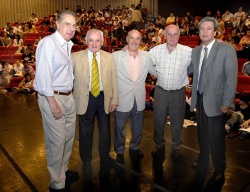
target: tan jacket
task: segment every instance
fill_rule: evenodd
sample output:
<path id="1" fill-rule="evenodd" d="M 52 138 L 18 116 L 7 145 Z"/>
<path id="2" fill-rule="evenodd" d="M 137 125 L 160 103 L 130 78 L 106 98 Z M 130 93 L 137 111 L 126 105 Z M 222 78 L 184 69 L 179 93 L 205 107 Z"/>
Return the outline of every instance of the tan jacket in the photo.
<path id="1" fill-rule="evenodd" d="M 74 77 L 75 75 L 73 94 L 75 102 L 76 112 L 77 114 L 81 115 L 85 114 L 88 105 L 89 97 L 89 86 L 90 78 L 88 54 L 87 49 L 81 51 L 72 53 L 72 59 L 74 67 Z M 103 87 L 104 97 L 104 104 L 105 114 L 109 114 L 110 105 L 113 104 L 118 105 L 118 89 L 116 73 L 116 69 L 113 56 L 112 54 L 101 50 L 100 53 L 100 68 L 102 79 L 101 79 Z"/>

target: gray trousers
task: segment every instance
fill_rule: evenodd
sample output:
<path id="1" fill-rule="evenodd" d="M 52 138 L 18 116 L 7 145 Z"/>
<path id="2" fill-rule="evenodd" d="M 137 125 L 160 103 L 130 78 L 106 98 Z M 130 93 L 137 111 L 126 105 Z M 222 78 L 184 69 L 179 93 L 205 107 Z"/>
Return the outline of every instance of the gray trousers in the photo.
<path id="1" fill-rule="evenodd" d="M 154 100 L 154 141 L 156 145 L 156 148 L 160 148 L 165 147 L 164 130 L 166 122 L 166 118 L 168 114 L 170 116 L 170 120 L 172 132 L 172 141 L 171 145 L 173 149 L 180 149 L 182 140 L 181 139 L 181 135 L 183 127 L 184 118 L 185 112 L 186 102 L 185 87 L 182 88 L 178 90 L 172 91 L 167 91 L 158 86 L 155 87 Z"/>
<path id="2" fill-rule="evenodd" d="M 116 110 L 114 114 L 114 148 L 116 153 L 119 154 L 123 154 L 125 150 L 126 131 L 125 127 L 128 120 L 130 117 L 130 125 L 132 136 L 130 140 L 130 149 L 135 150 L 137 150 L 139 145 L 141 141 L 143 128 L 143 122 L 144 110 L 142 111 L 137 111 L 137 107 L 136 102 L 134 99 L 134 104 L 132 110 L 128 112 L 121 112 Z"/>

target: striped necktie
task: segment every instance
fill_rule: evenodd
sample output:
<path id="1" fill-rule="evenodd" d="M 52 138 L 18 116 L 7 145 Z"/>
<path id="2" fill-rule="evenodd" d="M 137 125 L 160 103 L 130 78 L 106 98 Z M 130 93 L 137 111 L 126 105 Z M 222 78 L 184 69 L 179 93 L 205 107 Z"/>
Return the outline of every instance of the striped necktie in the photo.
<path id="1" fill-rule="evenodd" d="M 92 65 L 92 75 L 91 88 L 91 92 L 93 96 L 97 97 L 100 93 L 100 89 L 99 76 L 98 63 L 96 57 L 96 53 L 93 54 Z"/>

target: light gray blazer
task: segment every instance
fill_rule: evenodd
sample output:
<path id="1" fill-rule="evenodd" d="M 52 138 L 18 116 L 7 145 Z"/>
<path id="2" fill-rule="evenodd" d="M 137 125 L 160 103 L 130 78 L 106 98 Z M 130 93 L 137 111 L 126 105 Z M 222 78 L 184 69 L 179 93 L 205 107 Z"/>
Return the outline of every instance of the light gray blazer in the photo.
<path id="1" fill-rule="evenodd" d="M 131 78 L 130 73 L 128 62 L 128 52 L 126 51 L 121 50 L 113 53 L 116 66 L 117 74 L 118 87 L 119 99 L 119 105 L 116 110 L 122 112 L 128 112 L 132 110 L 134 102 L 134 98 L 136 100 L 137 108 L 138 112 L 144 110 L 145 106 L 146 95 L 145 86 L 145 82 L 148 72 L 157 77 L 156 73 L 155 66 L 154 67 L 149 53 L 145 51 L 139 50 L 139 53 L 140 61 L 143 67 L 141 73 L 138 78 L 136 82 L 133 82 Z"/>
<path id="2" fill-rule="evenodd" d="M 204 75 L 204 86 L 203 99 L 204 109 L 207 116 L 211 117 L 221 115 L 221 106 L 227 107 L 233 109 L 234 109 L 234 100 L 236 91 L 237 81 L 238 68 L 236 51 L 234 49 L 231 45 L 224 43 L 218 43 L 216 40 L 211 49 L 206 62 L 203 73 Z M 188 74 L 193 74 L 193 80 L 191 102 L 191 106 L 190 110 L 193 111 L 196 106 L 197 98 L 197 88 L 199 68 L 199 64 L 202 47 L 201 45 L 193 49 L 191 59 L 191 63 L 188 69 Z"/>

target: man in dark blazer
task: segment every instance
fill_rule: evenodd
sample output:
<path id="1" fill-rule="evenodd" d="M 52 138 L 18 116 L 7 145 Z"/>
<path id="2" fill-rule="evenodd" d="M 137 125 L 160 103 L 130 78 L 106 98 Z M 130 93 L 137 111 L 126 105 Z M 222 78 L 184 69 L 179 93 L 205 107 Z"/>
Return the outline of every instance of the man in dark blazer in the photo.
<path id="1" fill-rule="evenodd" d="M 234 101 L 237 83 L 237 58 L 235 50 L 231 45 L 221 42 L 219 43 L 215 38 L 216 32 L 218 27 L 218 23 L 216 19 L 212 17 L 204 17 L 199 24 L 199 34 L 202 44 L 192 50 L 191 63 L 187 71 L 193 73 L 193 80 L 191 104 L 191 111 L 193 111 L 196 106 L 197 116 L 197 132 L 200 151 L 197 161 L 192 166 L 204 171 L 204 175 L 205 177 L 209 165 L 210 151 L 213 165 L 215 170 L 213 175 L 209 181 L 215 183 L 224 183 L 224 174 L 226 167 L 225 148 L 225 130 L 226 114 L 234 108 Z M 203 60 L 205 56 L 205 62 Z"/>

